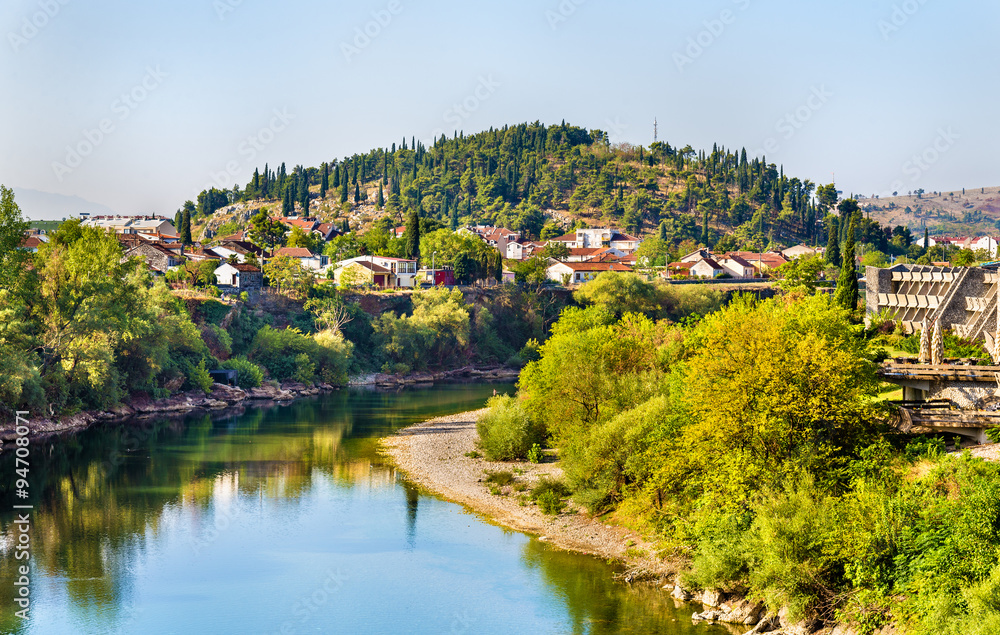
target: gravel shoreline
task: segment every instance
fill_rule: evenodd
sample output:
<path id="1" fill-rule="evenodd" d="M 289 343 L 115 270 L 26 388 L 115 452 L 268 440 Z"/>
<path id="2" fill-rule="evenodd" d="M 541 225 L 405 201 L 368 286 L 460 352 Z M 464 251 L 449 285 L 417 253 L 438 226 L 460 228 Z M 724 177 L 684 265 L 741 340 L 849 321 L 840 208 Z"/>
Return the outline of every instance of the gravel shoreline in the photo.
<path id="1" fill-rule="evenodd" d="M 501 525 L 533 535 L 560 548 L 620 562 L 626 566 L 625 580 L 635 576 L 661 578 L 673 577 L 677 569 L 656 556 L 657 546 L 637 533 L 622 527 L 606 524 L 571 503 L 557 516 L 545 515 L 532 503 L 521 505 L 518 492 L 507 485 L 500 496 L 492 494 L 485 480 L 484 471 L 515 471 L 517 482 L 533 486 L 542 475 L 558 479 L 563 473 L 558 463 L 496 462 L 464 456 L 475 449 L 478 438 L 475 425 L 483 409 L 433 419 L 408 427 L 381 441 L 382 450 L 413 482 L 447 499 L 461 504 Z"/>

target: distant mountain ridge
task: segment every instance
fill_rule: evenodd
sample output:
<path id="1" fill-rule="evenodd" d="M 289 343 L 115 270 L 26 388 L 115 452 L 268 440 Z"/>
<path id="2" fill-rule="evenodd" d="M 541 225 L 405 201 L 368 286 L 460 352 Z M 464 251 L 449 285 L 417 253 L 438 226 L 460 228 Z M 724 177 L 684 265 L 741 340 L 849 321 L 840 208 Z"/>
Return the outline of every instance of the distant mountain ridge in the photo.
<path id="1" fill-rule="evenodd" d="M 858 198 L 860 206 L 873 219 L 885 225 L 905 225 L 915 232 L 926 227 L 931 235 L 953 235 L 1000 234 L 1000 187 L 977 187 L 949 192 L 929 192 L 921 190 L 903 193 L 892 197 Z"/>
<path id="2" fill-rule="evenodd" d="M 92 215 L 113 215 L 119 213 L 104 205 L 75 196 L 69 196 L 24 188 L 13 187 L 15 199 L 23 215 L 26 219 L 39 221 L 44 220 L 59 220 L 78 217 L 82 213 L 88 213 Z"/>

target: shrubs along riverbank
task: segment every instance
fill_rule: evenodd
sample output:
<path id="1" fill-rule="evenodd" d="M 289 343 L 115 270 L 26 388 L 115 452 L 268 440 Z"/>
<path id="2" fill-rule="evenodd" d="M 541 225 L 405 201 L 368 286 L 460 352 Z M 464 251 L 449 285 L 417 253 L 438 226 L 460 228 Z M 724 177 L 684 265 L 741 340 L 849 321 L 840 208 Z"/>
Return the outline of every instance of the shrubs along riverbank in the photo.
<path id="1" fill-rule="evenodd" d="M 878 398 L 877 362 L 882 356 L 878 330 L 868 331 L 827 297 L 792 295 L 770 300 L 739 299 L 706 317 L 678 323 L 661 320 L 641 306 L 626 307 L 610 294 L 564 312 L 534 361 L 521 372 L 518 399 L 497 403 L 488 417 L 511 424 L 507 430 L 491 425 L 482 429 L 505 446 L 527 447 L 505 439 L 543 428 L 547 444 L 558 452 L 569 498 L 592 513 L 657 537 L 663 558 L 681 567 L 680 586 L 736 594 L 763 605 L 767 613 L 816 628 L 841 622 L 854 624 L 858 633 L 872 633 L 890 624 L 903 633 L 1000 633 L 1000 465 L 969 456 L 946 456 L 942 438 L 902 436 L 887 425 L 892 411 Z"/>

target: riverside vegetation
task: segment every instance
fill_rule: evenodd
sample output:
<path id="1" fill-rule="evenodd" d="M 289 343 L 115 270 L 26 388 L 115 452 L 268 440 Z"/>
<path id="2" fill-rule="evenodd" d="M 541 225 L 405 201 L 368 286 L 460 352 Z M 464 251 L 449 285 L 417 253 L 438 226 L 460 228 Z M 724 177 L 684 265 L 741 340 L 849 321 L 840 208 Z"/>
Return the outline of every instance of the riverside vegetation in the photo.
<path id="1" fill-rule="evenodd" d="M 1000 465 L 945 453 L 942 439 L 909 437 L 892 432 L 875 371 L 887 339 L 901 339 L 880 323 L 867 330 L 830 296 L 795 293 L 763 301 L 744 296 L 700 319 L 696 316 L 678 322 L 665 319 L 654 284 L 605 274 L 576 293 L 583 306 L 566 308 L 534 360 L 521 373 L 518 398 L 497 400 L 484 420 L 482 448 L 491 459 L 520 453 L 542 432 L 561 457 L 568 490 L 578 503 L 636 529 L 652 532 L 662 541 L 661 556 L 679 562 L 685 585 L 735 591 L 764 602 L 773 613 L 786 606 L 794 616 L 853 622 L 866 634 L 890 622 L 907 633 L 1000 633 Z M 505 431 L 497 422 L 514 424 Z"/>
<path id="2" fill-rule="evenodd" d="M 531 357 L 565 302 L 559 294 L 535 293 L 509 285 L 468 304 L 460 291 L 438 288 L 387 299 L 389 306 L 361 307 L 366 298 L 330 285 L 307 285 L 283 295 L 270 294 L 253 306 L 241 300 L 229 305 L 202 294 L 178 296 L 136 259 L 122 260 L 122 248 L 115 236 L 72 220 L 64 222 L 34 254 L 18 248 L 27 227 L 9 189 L 2 188 L 0 203 L 0 412 L 26 410 L 51 416 L 112 408 L 138 393 L 159 399 L 181 390 L 211 390 L 210 368 L 236 369 L 240 387 L 252 388 L 266 381 L 345 384 L 349 375 L 381 371 L 396 373 L 458 367 L 470 364 L 505 364 L 518 368 Z"/>

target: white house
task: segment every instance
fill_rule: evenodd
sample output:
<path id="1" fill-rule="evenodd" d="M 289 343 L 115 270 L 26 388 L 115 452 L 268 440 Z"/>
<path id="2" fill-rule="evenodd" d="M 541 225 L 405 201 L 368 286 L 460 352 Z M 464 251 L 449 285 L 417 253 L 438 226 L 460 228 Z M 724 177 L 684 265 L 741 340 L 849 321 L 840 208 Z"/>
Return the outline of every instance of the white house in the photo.
<path id="1" fill-rule="evenodd" d="M 986 251 L 989 257 L 993 258 L 997 256 L 997 251 L 998 243 L 996 239 L 990 236 L 985 236 L 981 237 L 978 237 L 972 241 L 970 247 L 973 251 L 980 250 Z"/>
<path id="2" fill-rule="evenodd" d="M 632 271 L 631 267 L 618 263 L 582 262 L 561 262 L 550 259 L 550 264 L 546 271 L 547 278 L 559 283 L 577 284 L 586 282 L 607 271 L 624 272 Z"/>
<path id="3" fill-rule="evenodd" d="M 735 278 L 754 278 L 755 267 L 745 260 L 737 256 L 717 259 L 718 264 L 725 269 L 725 273 Z"/>
<path id="4" fill-rule="evenodd" d="M 170 221 L 161 217 L 145 216 L 93 216 L 82 221 L 83 225 L 96 227 L 104 229 L 110 229 L 119 234 L 141 234 L 150 239 L 159 239 L 167 241 L 176 240 L 179 233 Z"/>
<path id="5" fill-rule="evenodd" d="M 537 241 L 525 241 L 521 242 L 508 242 L 506 245 L 506 250 L 504 254 L 507 259 L 514 260 L 524 260 L 529 258 L 533 255 L 540 252 L 545 247 L 546 243 Z"/>
<path id="6" fill-rule="evenodd" d="M 215 269 L 216 283 L 219 286 L 224 286 L 242 289 L 260 289 L 263 285 L 263 275 L 260 269 L 251 265 L 245 264 L 238 264 L 234 265 L 227 263 L 222 265 Z"/>
<path id="7" fill-rule="evenodd" d="M 583 228 L 551 240 L 564 243 L 570 248 L 596 248 L 611 247 L 622 251 L 628 254 L 634 252 L 640 244 L 640 239 L 620 232 L 610 228 Z"/>
<path id="8" fill-rule="evenodd" d="M 712 258 L 712 253 L 706 249 L 698 249 L 688 254 L 687 254 L 680 258 L 679 262 L 684 263 L 695 263 L 705 258 Z"/>
<path id="9" fill-rule="evenodd" d="M 728 271 L 712 258 L 703 258 L 695 263 L 690 270 L 691 277 L 712 278 L 720 276 Z"/>

